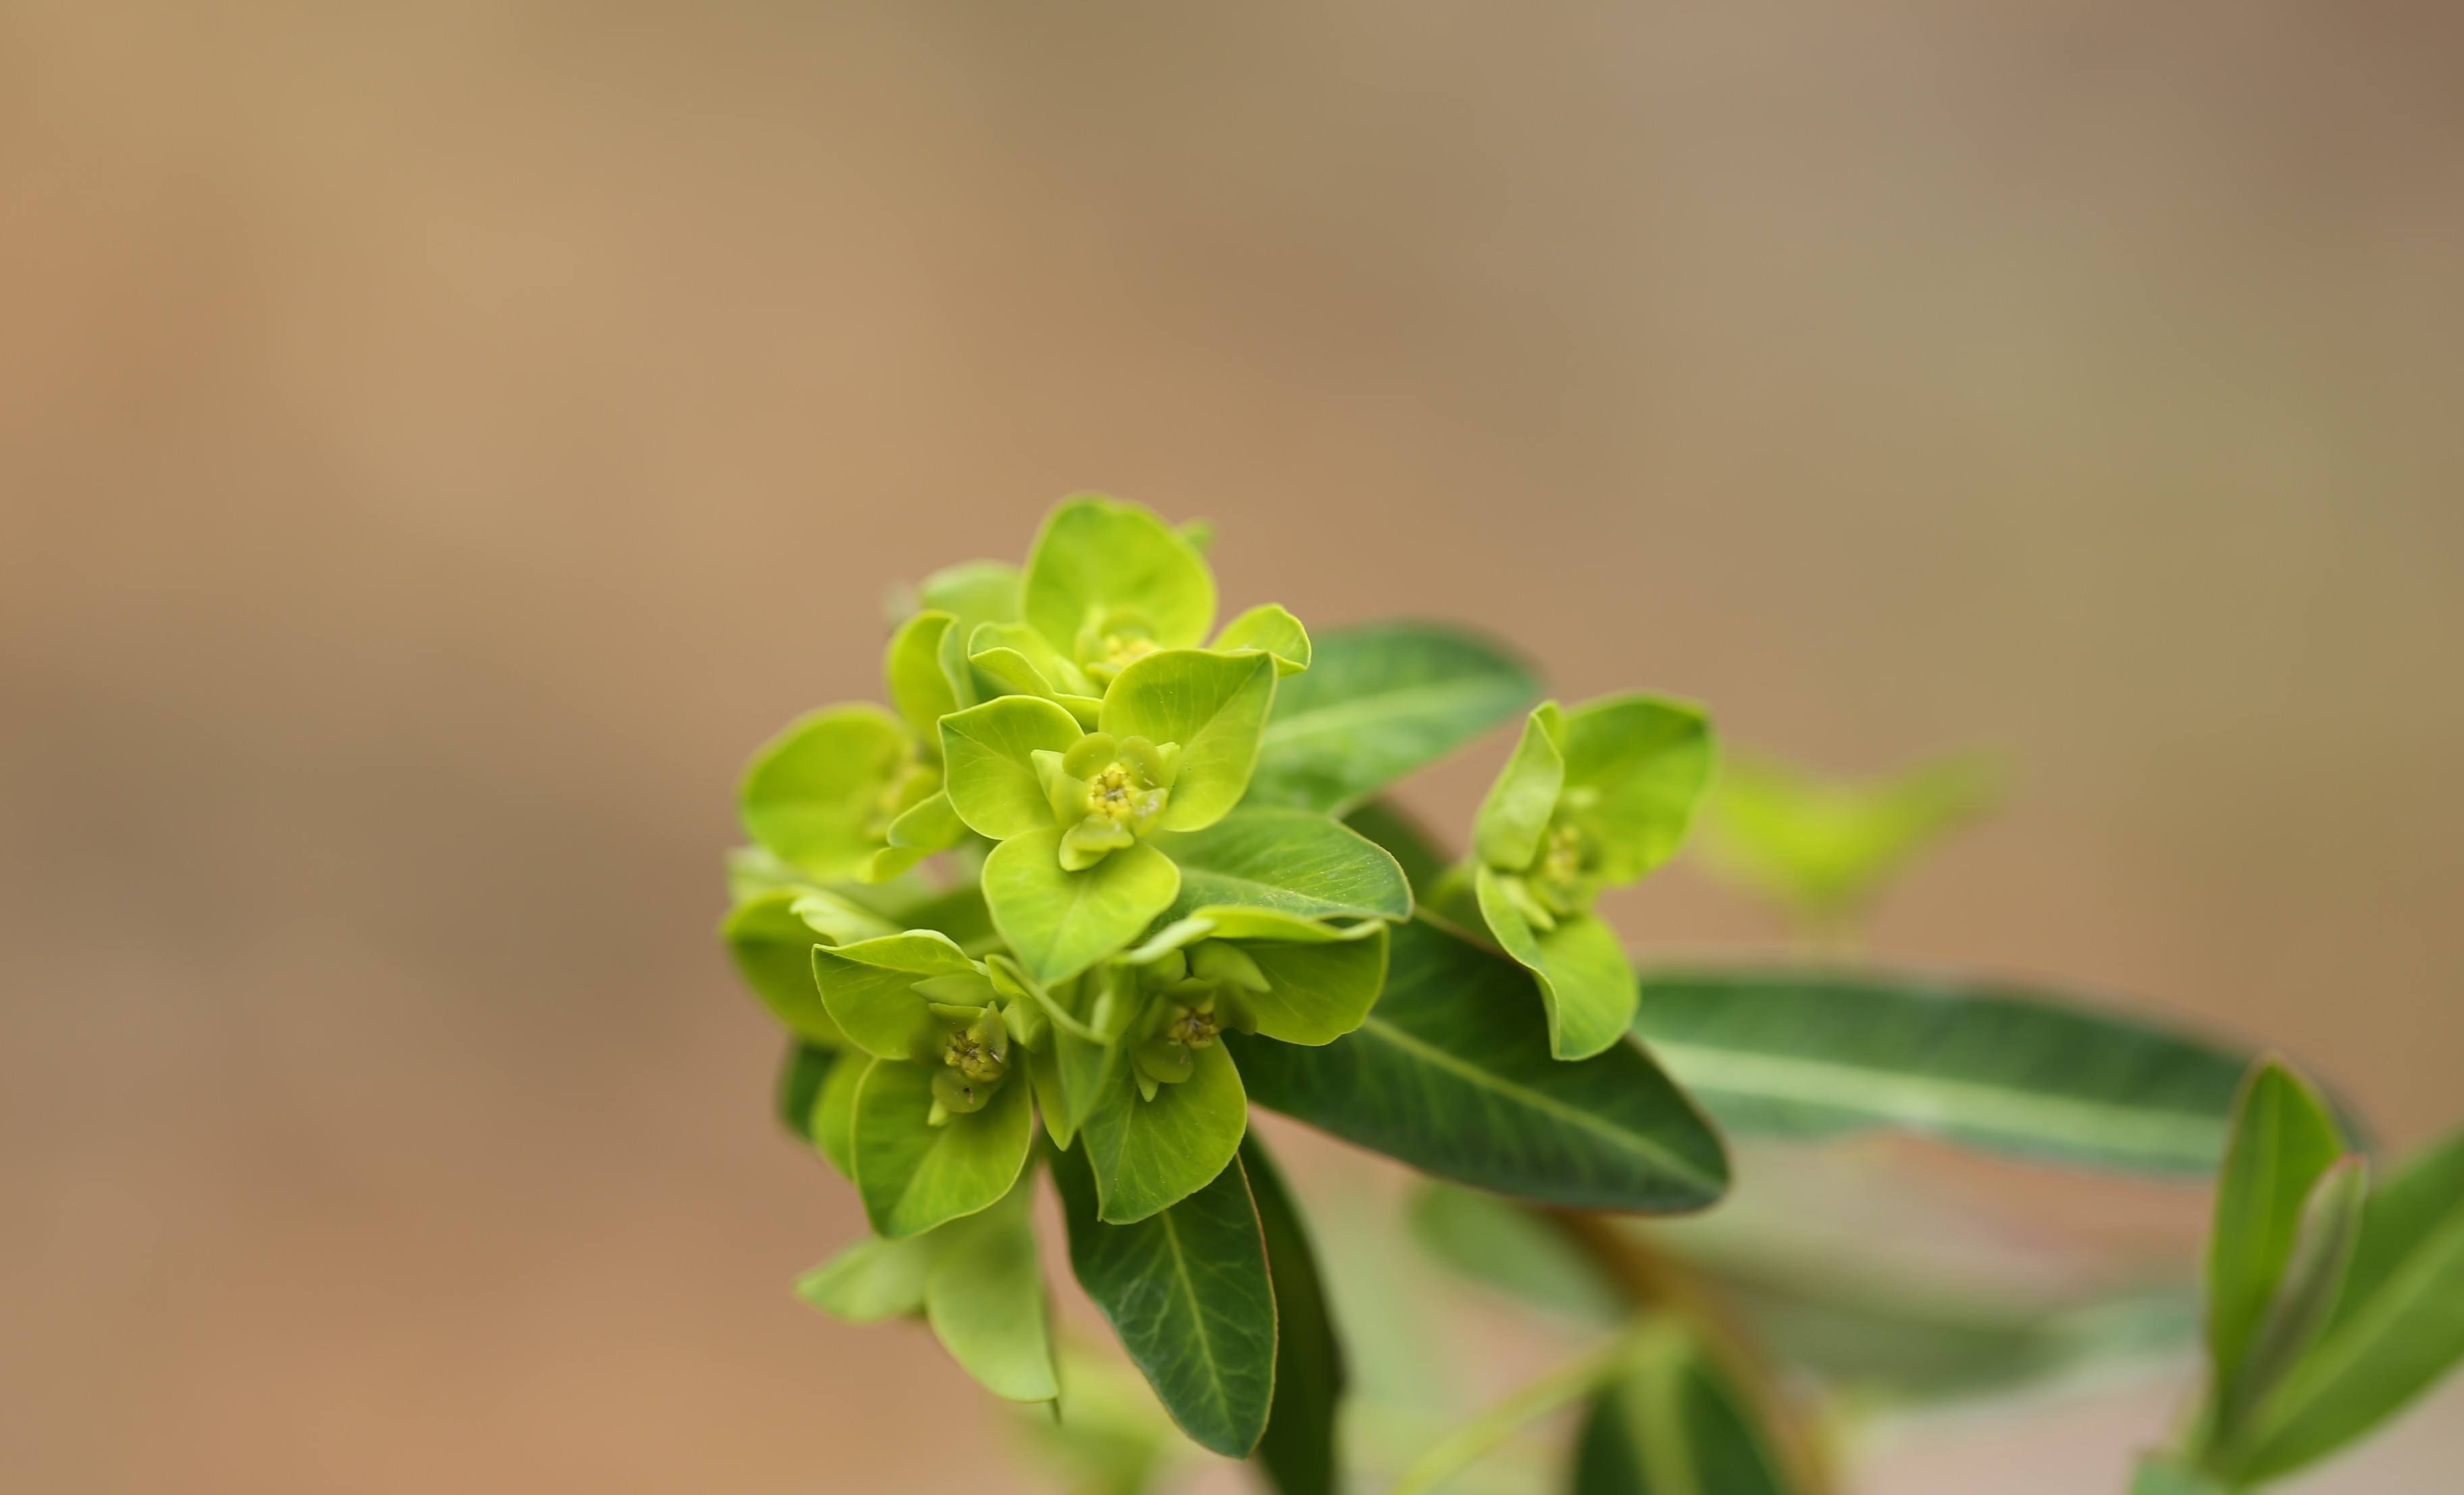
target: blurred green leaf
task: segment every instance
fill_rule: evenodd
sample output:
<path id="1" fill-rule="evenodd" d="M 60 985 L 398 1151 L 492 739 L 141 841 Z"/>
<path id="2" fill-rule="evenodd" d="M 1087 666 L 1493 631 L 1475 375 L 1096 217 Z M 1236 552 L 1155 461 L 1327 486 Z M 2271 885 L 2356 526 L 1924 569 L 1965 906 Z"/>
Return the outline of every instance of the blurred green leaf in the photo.
<path id="1" fill-rule="evenodd" d="M 927 1320 L 943 1346 L 977 1381 L 996 1396 L 1013 1401 L 1049 1401 L 1059 1393 L 1045 1292 L 1039 1268 L 1037 1243 L 1031 1217 L 1033 1171 L 1025 1170 L 1001 1202 L 934 1232 L 940 1243 L 925 1281 L 923 1306 Z"/>
<path id="2" fill-rule="evenodd" d="M 1520 869 L 1534 860 L 1563 787 L 1566 768 L 1562 745 L 1565 733 L 1564 714 L 1556 701 L 1546 701 L 1531 711 L 1514 750 L 1486 793 L 1475 819 L 1474 845 L 1481 861 L 1494 867 Z"/>
<path id="3" fill-rule="evenodd" d="M 863 1324 L 923 1311 L 927 1278 L 939 1243 L 925 1236 L 902 1240 L 866 1237 L 798 1279 L 793 1288 L 797 1296 L 813 1308 L 846 1322 Z"/>
<path id="4" fill-rule="evenodd" d="M 1523 968 L 1418 919 L 1394 930 L 1387 989 L 1360 1029 L 1323 1047 L 1310 1048 L 1225 1035 L 1253 1100 L 1433 1175 L 1522 1198 L 1580 1208 L 1661 1212 L 1699 1208 L 1718 1198 L 1727 1186 L 1727 1163 L 1720 1139 L 1679 1089 L 1636 1046 L 1623 1043 L 1592 1059 L 1568 1065 L 1551 1058 L 1547 1026 Z"/>
<path id="5" fill-rule="evenodd" d="M 1283 683 L 1263 739 L 1249 802 L 1288 805 L 1338 814 L 1403 776 L 1453 752 L 1521 712 L 1540 694 L 1539 678 L 1523 660 L 1494 642 L 1450 627 L 1386 623 L 1334 630 L 1316 637 L 1310 670 Z"/>
<path id="6" fill-rule="evenodd" d="M 859 704 L 820 709 L 798 718 L 758 750 L 739 786 L 739 807 L 743 826 L 759 845 L 815 879 L 827 882 L 856 878 L 867 870 L 895 806 L 888 802 L 911 765 L 912 744 L 900 721 L 877 706 Z"/>
<path id="7" fill-rule="evenodd" d="M 1654 1055 L 1722 1125 L 1737 1133 L 1812 1139 L 1883 1128 L 1924 1132 L 1977 1148 L 2055 1162 L 2167 1174 L 2202 1174 L 2214 1168 L 2223 1154 L 2229 1114 L 2248 1056 L 2093 1005 L 2020 989 L 1905 974 L 1745 967 L 1734 969 L 1657 969 L 1642 973 L 1634 1029 Z"/>
<path id="8" fill-rule="evenodd" d="M 1249 906 L 1312 917 L 1408 918 L 1413 906 L 1410 887 L 1397 860 L 1369 839 L 1320 813 L 1272 807 L 1241 809 L 1207 828 L 1194 832 L 1155 834 L 1151 843 L 1171 857 L 1180 869 L 1180 890 L 1169 914 L 1176 918 L 1203 906 Z"/>
<path id="9" fill-rule="evenodd" d="M 826 1009 L 813 976 L 812 950 L 829 941 L 799 911 L 807 899 L 838 901 L 797 887 L 783 887 L 759 894 L 731 910 L 720 932 L 739 977 L 780 1022 L 803 1040 L 824 1047 L 842 1047 L 847 1040 Z M 876 922 L 861 914 L 861 927 L 871 930 Z M 853 933 L 857 925 L 849 924 L 841 933 Z M 887 924 L 877 926 L 882 934 L 890 932 Z"/>
<path id="10" fill-rule="evenodd" d="M 2235 1403 L 2218 1412 L 2218 1429 L 2238 1429 L 2245 1424 L 2251 1405 L 2274 1389 L 2315 1341 L 2340 1296 L 2357 1241 L 2369 1175 L 2366 1160 L 2349 1154 L 2337 1160 L 2317 1181 L 2304 1203 L 2292 1252 L 2276 1291 L 2243 1358 L 2234 1381 Z"/>
<path id="11" fill-rule="evenodd" d="M 1287 676 L 1307 671 L 1311 659 L 1311 642 L 1304 626 L 1287 609 L 1271 604 L 1250 608 L 1225 626 L 1209 647 L 1216 651 L 1258 650 L 1273 656 L 1279 675 Z"/>
<path id="12" fill-rule="evenodd" d="M 1529 1210 L 1493 1196 L 1441 1183 L 1424 1183 L 1414 1191 L 1406 1209 L 1414 1238 L 1431 1256 L 1469 1281 L 1589 1326 L 1612 1324 L 1621 1316 L 1624 1305 L 1617 1286 L 1603 1278 L 1595 1264 L 1560 1231 Z"/>
<path id="13" fill-rule="evenodd" d="M 1272 1488 L 1282 1495 L 1335 1495 L 1342 1484 L 1337 1442 L 1337 1414 L 1347 1378 L 1343 1350 L 1337 1336 L 1317 1258 L 1297 1203 L 1280 1170 L 1253 1131 L 1243 1142 L 1240 1155 L 1261 1222 L 1277 1316 L 1274 1389 L 1267 1424 L 1254 1457 Z"/>
<path id="14" fill-rule="evenodd" d="M 810 1143 L 814 1140 L 814 1108 L 840 1055 L 837 1050 L 819 1046 L 800 1039 L 790 1038 L 774 1090 L 776 1112 L 788 1132 Z"/>
<path id="15" fill-rule="evenodd" d="M 2246 1449 L 2229 1460 L 2234 1473 L 2253 1482 L 2279 1478 L 2348 1445 L 2404 1408 L 2464 1360 L 2464 1132 L 2459 1132 L 2406 1164 L 2371 1194 L 2364 1208 L 2359 1242 L 2326 1330 L 2277 1389 L 2255 1409 Z"/>
<path id="16" fill-rule="evenodd" d="M 884 674 L 892 704 L 914 737 L 937 752 L 937 719 L 961 708 L 956 689 L 942 664 L 942 634 L 956 625 L 954 616 L 947 611 L 926 610 L 907 620 L 894 632 L 885 650 Z"/>
<path id="17" fill-rule="evenodd" d="M 1073 1271 L 1175 1420 L 1195 1441 L 1228 1458 L 1244 1458 L 1255 1448 L 1265 1426 L 1273 1395 L 1276 1312 L 1259 1218 L 1238 1162 L 1224 1168 L 1212 1183 L 1170 1208 L 1131 1225 L 1101 1222 L 1093 1176 L 1081 1150 L 1049 1153 L 1051 1170 L 1063 1200 Z"/>
<path id="18" fill-rule="evenodd" d="M 2312 1087 L 2279 1062 L 2268 1059 L 2254 1068 L 2235 1100 L 2231 1142 L 2219 1181 L 2207 1261 L 2208 1339 L 2212 1391 L 2211 1400 L 2220 1440 L 2232 1438 L 2247 1397 L 2242 1391 L 2247 1357 L 2278 1293 L 2311 1192 L 2345 1148 L 2334 1119 Z"/>
<path id="19" fill-rule="evenodd" d="M 1725 762 L 1710 796 L 1705 846 L 1711 868 L 1728 880 L 1777 901 L 1809 920 L 1827 921 L 1857 911 L 1928 844 L 1988 810 L 1998 794 L 1999 775 L 1991 761 L 1975 755 L 1943 758 L 1877 783 L 1857 783 L 1820 779 L 1768 758 L 1741 755 Z"/>
<path id="20" fill-rule="evenodd" d="M 1687 1333 L 1672 1325 L 1639 1338 L 1617 1379 L 1595 1398 L 1577 1441 L 1570 1488 L 1573 1495 L 1788 1495 L 1794 1487 L 1759 1408 Z"/>

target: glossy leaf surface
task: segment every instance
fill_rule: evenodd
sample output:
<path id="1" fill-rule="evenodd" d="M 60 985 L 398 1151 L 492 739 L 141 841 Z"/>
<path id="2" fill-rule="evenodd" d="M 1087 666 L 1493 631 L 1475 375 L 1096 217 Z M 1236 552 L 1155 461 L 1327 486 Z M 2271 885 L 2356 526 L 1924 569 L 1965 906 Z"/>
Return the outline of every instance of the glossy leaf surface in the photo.
<path id="1" fill-rule="evenodd" d="M 1728 1167 L 1719 1137 L 1673 1083 L 1636 1046 L 1622 1043 L 1589 1060 L 1567 1064 L 1551 1057 L 1546 1023 L 1523 968 L 1418 919 L 1394 930 L 1387 989 L 1360 1029 L 1323 1047 L 1303 1047 L 1226 1035 L 1252 1100 L 1431 1174 L 1507 1195 L 1573 1207 L 1655 1212 L 1701 1208 L 1725 1192 Z"/>
<path id="2" fill-rule="evenodd" d="M 1526 661 L 1494 642 L 1464 630 L 1430 625 L 1384 624 L 1333 630 L 1317 635 L 1309 671 L 1284 682 L 1264 737 L 1250 793 L 1253 804 L 1276 803 L 1337 813 L 1519 715 L 1540 695 L 1540 680 Z"/>
<path id="3" fill-rule="evenodd" d="M 1282 808 L 1242 808 L 1202 831 L 1158 834 L 1153 842 L 1180 868 L 1181 888 L 1172 911 L 1175 918 L 1202 906 L 1241 905 L 1280 911 L 1308 917 L 1408 918 L 1414 906 L 1410 885 L 1396 859 L 1366 837 L 1319 813 Z"/>
<path id="4" fill-rule="evenodd" d="M 1081 1150 L 1051 1154 L 1051 1170 L 1063 1200 L 1073 1272 L 1175 1420 L 1198 1443 L 1229 1458 L 1245 1458 L 1257 1444 L 1268 1419 L 1273 1394 L 1277 1318 L 1260 1220 L 1242 1169 L 1229 1165 L 1208 1186 L 1171 1208 L 1132 1225 L 1106 1224 L 1098 1219 L 1095 1182 Z"/>

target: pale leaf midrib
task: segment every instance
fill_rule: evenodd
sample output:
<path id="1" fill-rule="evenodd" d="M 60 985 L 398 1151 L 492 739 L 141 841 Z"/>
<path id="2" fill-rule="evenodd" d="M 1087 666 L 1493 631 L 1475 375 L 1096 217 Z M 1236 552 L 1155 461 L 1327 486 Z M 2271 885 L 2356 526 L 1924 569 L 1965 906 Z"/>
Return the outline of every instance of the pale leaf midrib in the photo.
<path id="1" fill-rule="evenodd" d="M 1828 1105 L 1891 1121 L 1982 1127 L 2018 1136 L 2051 1136 L 2194 1166 L 2211 1166 L 2220 1154 L 2226 1132 L 2224 1121 L 2180 1110 L 2137 1108 L 2074 1097 L 2051 1096 L 1910 1070 L 1845 1065 L 1818 1059 L 1662 1041 L 1643 1034 L 1644 1043 L 1688 1090 L 1730 1093 L 1752 1098 Z M 1925 1104 L 1876 1105 L 1876 1085 L 1884 1080 L 1895 1082 L 1893 1096 L 1927 1096 Z"/>

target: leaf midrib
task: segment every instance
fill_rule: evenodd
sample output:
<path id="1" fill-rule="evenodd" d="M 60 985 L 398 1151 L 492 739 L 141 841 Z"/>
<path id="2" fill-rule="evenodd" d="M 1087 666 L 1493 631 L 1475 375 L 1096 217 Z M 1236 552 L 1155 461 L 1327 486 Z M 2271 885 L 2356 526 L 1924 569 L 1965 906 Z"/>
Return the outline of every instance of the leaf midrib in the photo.
<path id="1" fill-rule="evenodd" d="M 1171 1211 L 1168 1207 L 1158 1215 L 1182 1295 L 1187 1303 L 1202 1361 L 1207 1371 L 1205 1384 L 1212 1396 L 1221 1426 L 1228 1437 L 1232 1421 L 1228 1394 L 1223 1384 L 1203 1312 Z"/>
<path id="2" fill-rule="evenodd" d="M 2207 1168 L 2220 1155 L 2226 1129 L 2222 1121 L 2186 1111 L 2135 1108 L 2080 1098 L 2049 1096 L 1910 1069 L 1851 1066 L 1819 1059 L 1661 1041 L 1644 1031 L 1642 1041 L 1687 1089 L 1833 1106 L 1885 1120 L 1986 1128 L 2022 1137 L 2051 1134 L 2189 1167 Z M 1878 1075 L 1901 1082 L 1895 1093 L 1936 1097 L 1929 1104 L 1886 1106 L 1874 1104 L 1874 1080 Z M 1965 1108 L 1955 1104 L 1960 1096 L 1972 1098 Z M 1799 1077 L 1800 1084 L 1780 1083 L 1787 1076 Z M 2047 1125 L 2070 1117 L 2071 1125 Z M 2194 1134 L 2210 1145 L 2193 1145 Z"/>
<path id="3" fill-rule="evenodd" d="M 1391 1044 L 1451 1071 L 1479 1088 L 1509 1097 L 1523 1105 L 1653 1160 L 1662 1171 L 1716 1194 L 1721 1181 L 1643 1135 L 1613 1126 L 1577 1108 L 1570 1107 L 1540 1091 L 1516 1084 L 1400 1028 L 1372 1014 L 1357 1031 L 1378 1035 Z"/>

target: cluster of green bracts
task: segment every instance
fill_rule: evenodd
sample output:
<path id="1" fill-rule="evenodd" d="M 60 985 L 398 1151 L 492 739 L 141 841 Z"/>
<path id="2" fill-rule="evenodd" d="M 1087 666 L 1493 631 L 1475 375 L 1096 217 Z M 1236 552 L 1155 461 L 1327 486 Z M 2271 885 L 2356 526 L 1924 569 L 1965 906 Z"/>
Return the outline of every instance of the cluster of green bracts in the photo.
<path id="1" fill-rule="evenodd" d="M 1039 1131 L 1091 1182 L 1098 1222 L 1132 1226 L 1189 1199 L 1227 1174 L 1247 1133 L 1247 1097 L 1226 1036 L 1324 1046 L 1361 1027 L 1386 982 L 1393 927 L 1415 915 L 1414 890 L 1395 857 L 1335 817 L 1373 788 L 1527 704 L 1520 670 L 1433 630 L 1406 636 L 1397 662 L 1321 685 L 1265 785 L 1254 784 L 1285 682 L 1309 680 L 1309 633 L 1281 606 L 1252 607 L 1217 630 L 1217 584 L 1196 539 L 1136 506 L 1091 496 L 1066 501 L 1046 519 L 1023 567 L 974 561 L 923 582 L 885 652 L 890 702 L 827 708 L 799 719 L 759 752 L 742 781 L 742 821 L 755 845 L 737 855 L 728 937 L 744 976 L 805 1045 L 788 1088 L 798 1126 L 856 1187 L 876 1239 L 828 1267 L 806 1294 L 852 1317 L 924 1309 L 961 1360 L 1003 1396 L 1050 1396 L 1040 1297 L 1029 1314 L 987 1285 L 1018 1278 L 984 1264 L 1025 1228 L 1016 1209 Z M 1623 695 L 1567 712 L 1542 705 L 1481 818 L 1478 857 L 1441 881 L 1427 912 L 1463 934 L 1485 928 L 1536 977 L 1558 1058 L 1598 1054 L 1632 1018 L 1635 983 L 1591 899 L 1666 859 L 1682 836 L 1709 770 L 1710 738 L 1697 711 Z"/>

